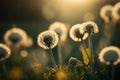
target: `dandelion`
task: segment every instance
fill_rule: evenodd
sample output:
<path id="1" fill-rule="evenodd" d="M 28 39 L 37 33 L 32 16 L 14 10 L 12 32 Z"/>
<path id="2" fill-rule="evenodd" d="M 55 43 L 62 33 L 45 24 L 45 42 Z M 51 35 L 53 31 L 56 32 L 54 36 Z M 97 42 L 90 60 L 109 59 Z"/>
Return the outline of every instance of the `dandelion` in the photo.
<path id="1" fill-rule="evenodd" d="M 50 49 L 51 47 L 51 49 L 55 47 L 57 45 L 58 41 L 58 35 L 53 31 L 45 31 L 41 32 L 38 36 L 38 40 L 37 38 L 38 45 L 44 49 Z"/>
<path id="2" fill-rule="evenodd" d="M 79 60 L 77 58 L 73 57 L 71 57 L 68 62 L 68 65 L 72 66 L 76 66 L 74 67 L 78 66 Z"/>
<path id="3" fill-rule="evenodd" d="M 5 45 L 0 43 L 0 61 L 3 61 L 9 57 L 11 53 L 11 50 Z"/>
<path id="4" fill-rule="evenodd" d="M 112 11 L 112 14 L 114 18 L 116 21 L 120 20 L 120 2 L 116 3 Z"/>
<path id="5" fill-rule="evenodd" d="M 111 5 L 106 5 L 102 7 L 100 11 L 100 15 L 102 19 L 104 19 L 105 22 L 108 23 L 112 21 L 112 12 L 113 6 Z"/>
<path id="6" fill-rule="evenodd" d="M 10 48 L 8 48 L 5 44 L 1 44 L 0 42 L 0 61 L 2 65 L 3 72 L 2 73 L 5 80 L 7 80 L 7 72 L 5 62 L 6 59 L 10 56 L 11 52 Z"/>
<path id="7" fill-rule="evenodd" d="M 84 34 L 85 32 L 83 29 L 83 25 L 81 24 L 77 24 L 73 26 L 72 27 L 70 30 L 70 34 L 69 32 L 71 39 L 73 39 L 75 41 L 80 41 L 85 40 L 88 36 L 88 34 Z"/>
<path id="8" fill-rule="evenodd" d="M 60 22 L 55 22 L 49 26 L 49 30 L 53 30 L 54 31 L 58 34 L 60 41 L 65 41 L 67 37 L 67 33 L 68 29 L 66 25 Z"/>
<path id="9" fill-rule="evenodd" d="M 91 21 L 89 21 L 84 23 L 83 24 L 84 30 L 87 35 L 88 33 L 88 46 L 90 50 L 89 51 L 90 57 L 88 56 L 91 69 L 90 71 L 92 75 L 93 74 L 94 75 L 93 71 L 94 73 L 94 58 L 93 54 L 94 56 L 93 52 L 94 54 L 93 49 L 92 40 L 91 35 L 92 35 L 99 32 L 98 27 L 96 23 Z M 93 77 L 91 77 L 91 80 L 92 80 Z M 88 55 L 87 51 L 86 50 L 87 55 Z M 83 49 L 85 50 L 87 49 Z"/>
<path id="10" fill-rule="evenodd" d="M 50 52 L 52 63 L 55 67 L 56 65 L 56 63 L 53 55 L 52 48 L 54 48 L 57 44 L 59 39 L 58 38 L 57 32 L 56 34 L 54 31 L 44 31 L 42 32 L 38 35 L 38 40 L 37 41 L 39 46 L 43 48 L 44 49 L 49 49 L 50 51 Z"/>
<path id="11" fill-rule="evenodd" d="M 99 54 L 99 58 L 100 62 L 104 63 L 108 65 L 110 64 L 117 65 L 119 62 L 120 64 L 120 49 L 114 46 L 111 46 L 103 48 Z"/>
<path id="12" fill-rule="evenodd" d="M 112 46 L 107 47 L 103 48 L 99 54 L 99 58 L 100 62 L 101 62 L 107 65 L 111 65 L 111 80 L 114 80 L 114 65 L 118 65 L 116 64 L 120 63 L 120 49 L 118 47 Z"/>
<path id="13" fill-rule="evenodd" d="M 13 28 L 9 30 L 5 33 L 4 38 L 6 44 L 10 46 L 19 46 L 23 45 L 26 41 L 27 39 L 27 35 L 25 31 L 19 28 Z"/>
<path id="14" fill-rule="evenodd" d="M 58 48 L 58 52 L 59 64 L 62 64 L 63 60 L 62 62 L 62 56 L 61 47 L 61 43 L 62 45 L 65 41 L 67 37 L 67 35 L 68 29 L 66 25 L 60 22 L 55 22 L 49 26 L 49 30 L 51 30 L 55 31 L 58 35 L 59 39 Z"/>
<path id="15" fill-rule="evenodd" d="M 92 35 L 94 33 L 98 33 L 99 32 L 98 27 L 96 23 L 91 21 L 90 21 L 83 23 L 84 29 L 84 31 L 90 35 Z"/>

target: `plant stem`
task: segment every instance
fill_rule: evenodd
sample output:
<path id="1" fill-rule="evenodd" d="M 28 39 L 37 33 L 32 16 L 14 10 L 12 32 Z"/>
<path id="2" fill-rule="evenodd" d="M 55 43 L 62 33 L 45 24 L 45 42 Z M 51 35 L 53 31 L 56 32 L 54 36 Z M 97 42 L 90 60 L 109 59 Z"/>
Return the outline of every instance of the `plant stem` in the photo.
<path id="1" fill-rule="evenodd" d="M 58 44 L 58 52 L 59 64 L 61 64 L 62 66 L 63 60 L 62 62 L 62 58 L 61 45 L 61 41 L 59 41 Z"/>
<path id="2" fill-rule="evenodd" d="M 94 63 L 93 60 L 94 58 L 92 54 L 93 54 L 92 42 L 91 37 L 89 34 L 88 40 L 88 44 L 90 51 L 90 65 L 91 69 L 90 72 L 93 76 L 90 76 L 92 77 L 89 79 L 93 80 L 93 79 L 94 74 L 94 69 L 93 71 L 94 67 Z"/>
<path id="3" fill-rule="evenodd" d="M 3 76 L 4 77 L 3 80 L 8 80 L 7 73 L 6 64 L 5 66 L 5 61 L 3 61 L 1 62 L 2 66 Z"/>
<path id="4" fill-rule="evenodd" d="M 115 68 L 113 64 L 112 63 L 111 70 L 111 80 L 114 80 L 114 74 Z"/>
<path id="5" fill-rule="evenodd" d="M 55 67 L 56 65 L 55 59 L 51 48 L 49 48 L 50 52 L 50 54 L 53 66 Z"/>

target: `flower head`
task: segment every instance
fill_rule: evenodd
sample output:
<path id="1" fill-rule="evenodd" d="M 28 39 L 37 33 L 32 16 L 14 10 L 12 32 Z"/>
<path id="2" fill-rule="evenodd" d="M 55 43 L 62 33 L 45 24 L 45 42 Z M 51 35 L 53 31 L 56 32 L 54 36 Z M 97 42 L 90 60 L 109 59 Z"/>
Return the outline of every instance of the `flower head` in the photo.
<path id="1" fill-rule="evenodd" d="M 100 11 L 100 15 L 102 19 L 105 19 L 103 20 L 107 23 L 112 21 L 112 12 L 113 6 L 111 5 L 106 5 L 102 7 Z"/>
<path id="2" fill-rule="evenodd" d="M 60 22 L 55 22 L 49 26 L 49 30 L 51 30 L 55 31 L 58 35 L 61 41 L 65 41 L 67 37 L 67 33 L 68 29 L 66 25 Z"/>
<path id="3" fill-rule="evenodd" d="M 39 46 L 45 49 L 47 49 L 54 48 L 57 44 L 59 39 L 58 38 L 57 32 L 56 34 L 54 31 L 45 31 L 41 32 L 38 36 L 38 37 L 37 41 Z"/>
<path id="4" fill-rule="evenodd" d="M 112 64 L 117 65 L 120 61 L 120 49 L 114 46 L 111 46 L 103 48 L 99 54 L 99 58 L 100 62 L 107 64 L 107 65 Z"/>
<path id="5" fill-rule="evenodd" d="M 10 48 L 9 48 L 5 45 L 0 43 L 0 61 L 2 61 L 6 59 L 10 56 L 11 52 Z"/>
<path id="6" fill-rule="evenodd" d="M 72 27 L 70 30 L 70 36 L 74 41 L 78 41 L 85 40 L 88 36 L 88 34 L 84 34 L 85 32 L 83 29 L 83 25 L 81 24 L 77 24 L 73 26 Z"/>
<path id="7" fill-rule="evenodd" d="M 83 25 L 85 33 L 89 34 L 90 35 L 94 33 L 98 33 L 99 32 L 98 27 L 96 23 L 91 21 L 90 21 L 83 23 Z"/>
<path id="8" fill-rule="evenodd" d="M 13 28 L 9 30 L 8 30 L 4 36 L 4 39 L 7 45 L 11 46 L 15 45 L 13 46 L 18 46 L 22 45 L 26 42 L 27 38 L 27 35 L 25 31 L 19 28 Z"/>
<path id="9" fill-rule="evenodd" d="M 77 58 L 73 57 L 71 57 L 68 62 L 68 65 L 73 66 L 77 66 L 79 62 L 79 60 Z"/>
<path id="10" fill-rule="evenodd" d="M 112 14 L 114 18 L 116 21 L 120 20 L 120 2 L 116 3 L 113 9 Z"/>

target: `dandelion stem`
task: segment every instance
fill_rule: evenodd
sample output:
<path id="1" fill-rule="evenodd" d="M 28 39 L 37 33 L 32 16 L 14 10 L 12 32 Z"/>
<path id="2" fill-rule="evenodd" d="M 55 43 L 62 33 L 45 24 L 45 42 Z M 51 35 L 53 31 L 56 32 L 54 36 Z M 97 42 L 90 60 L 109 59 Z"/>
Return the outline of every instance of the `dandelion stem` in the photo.
<path id="1" fill-rule="evenodd" d="M 115 68 L 113 64 L 111 67 L 111 80 L 114 80 L 114 74 Z"/>
<path id="2" fill-rule="evenodd" d="M 8 80 L 7 73 L 6 64 L 5 66 L 5 61 L 3 61 L 1 62 L 2 66 L 3 74 L 4 79 L 2 80 Z"/>
<path id="3" fill-rule="evenodd" d="M 51 47 L 49 48 L 50 52 L 51 58 L 53 66 L 55 67 L 56 65 L 55 59 L 52 51 Z"/>
<path id="4" fill-rule="evenodd" d="M 59 41 L 58 44 L 58 52 L 59 64 L 63 65 L 62 64 L 63 60 L 62 62 L 62 58 L 61 45 L 61 41 Z"/>
<path id="5" fill-rule="evenodd" d="M 93 60 L 94 58 L 92 54 L 93 54 L 92 42 L 91 37 L 89 34 L 88 40 L 88 44 L 90 51 L 90 62 L 91 70 L 90 70 L 92 76 L 91 77 L 90 80 L 94 80 L 93 79 L 94 74 L 93 68 L 94 68 Z"/>

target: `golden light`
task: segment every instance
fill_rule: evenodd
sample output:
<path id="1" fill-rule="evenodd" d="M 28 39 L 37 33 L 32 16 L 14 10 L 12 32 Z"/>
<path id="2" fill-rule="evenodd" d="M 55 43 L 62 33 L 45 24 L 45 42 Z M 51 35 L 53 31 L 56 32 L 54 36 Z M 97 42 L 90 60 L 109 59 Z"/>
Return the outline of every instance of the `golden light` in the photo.
<path id="1" fill-rule="evenodd" d="M 84 16 L 84 13 L 86 13 L 94 8 L 95 5 L 93 5 L 97 3 L 94 3 L 97 1 L 95 0 L 51 0 L 48 2 L 49 1 L 45 1 L 45 3 L 42 7 L 42 11 L 43 17 L 47 19 L 47 20 L 50 19 L 48 20 L 53 19 L 65 20 L 72 21 L 78 19 Z"/>
<path id="2" fill-rule="evenodd" d="M 19 67 L 13 67 L 10 71 L 8 76 L 10 76 L 8 77 L 12 80 L 17 79 L 17 80 L 22 79 L 23 73 L 21 68 Z"/>
<path id="3" fill-rule="evenodd" d="M 64 71 L 60 70 L 58 71 L 57 72 L 55 76 L 55 80 L 67 80 L 67 75 Z"/>
<path id="4" fill-rule="evenodd" d="M 95 16 L 91 13 L 89 12 L 85 14 L 83 18 L 85 22 L 86 21 L 94 21 L 95 20 Z"/>

